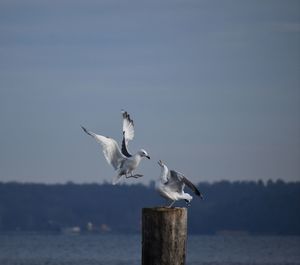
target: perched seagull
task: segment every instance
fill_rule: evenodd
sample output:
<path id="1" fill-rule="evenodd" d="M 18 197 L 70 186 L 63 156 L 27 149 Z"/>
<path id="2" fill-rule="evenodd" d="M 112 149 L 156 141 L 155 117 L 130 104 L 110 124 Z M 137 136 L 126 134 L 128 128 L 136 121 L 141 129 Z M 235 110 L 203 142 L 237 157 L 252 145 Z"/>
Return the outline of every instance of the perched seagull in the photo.
<path id="1" fill-rule="evenodd" d="M 129 115 L 127 112 L 123 112 L 123 130 L 122 153 L 117 143 L 114 139 L 100 135 L 94 133 L 81 126 L 85 133 L 93 137 L 96 141 L 102 145 L 104 155 L 107 161 L 118 173 L 118 175 L 114 177 L 113 182 L 114 185 L 119 182 L 119 181 L 123 175 L 127 178 L 138 178 L 144 176 L 140 174 L 133 175 L 133 171 L 138 167 L 140 162 L 143 157 L 150 159 L 150 157 L 147 152 L 143 149 L 139 150 L 135 155 L 130 155 L 127 149 L 128 141 L 133 139 L 134 133 L 133 121 L 131 120 Z"/>
<path id="2" fill-rule="evenodd" d="M 203 196 L 195 186 L 195 185 L 188 180 L 184 175 L 174 170 L 169 170 L 167 166 L 160 160 L 159 159 L 158 163 L 161 168 L 161 170 L 160 181 L 158 182 L 156 187 L 161 196 L 167 199 L 167 200 L 171 200 L 171 204 L 166 207 L 170 208 L 177 200 L 184 199 L 189 207 L 191 201 L 193 197 L 189 194 L 184 192 L 184 188 L 186 184 L 198 197 L 199 195 L 202 200 Z"/>

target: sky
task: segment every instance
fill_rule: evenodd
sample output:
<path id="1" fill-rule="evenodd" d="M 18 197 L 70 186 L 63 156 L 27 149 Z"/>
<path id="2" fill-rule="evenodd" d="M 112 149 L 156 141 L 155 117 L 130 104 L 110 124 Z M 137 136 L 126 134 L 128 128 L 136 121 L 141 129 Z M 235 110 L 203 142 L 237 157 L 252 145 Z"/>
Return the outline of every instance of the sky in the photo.
<path id="1" fill-rule="evenodd" d="M 64 183 L 70 181 L 77 183 L 95 183 L 110 182 L 115 173 L 112 167 L 106 163 L 100 146 L 81 130 L 80 124 L 93 131 L 115 139 L 120 143 L 122 136 L 121 109 L 128 110 L 135 123 L 135 139 L 128 144 L 132 154 L 143 147 L 150 154 L 151 160 L 143 160 L 137 172 L 145 175 L 140 180 L 128 180 L 128 183 L 147 183 L 158 178 L 160 171 L 157 161 L 161 158 L 170 168 L 185 173 L 193 182 L 228 180 L 271 180 L 300 181 L 300 1 L 243 1 L 237 0 L 223 1 L 173 0 L 133 1 L 95 0 L 79 1 L 1 0 L 0 5 L 0 181 L 11 181 L 49 183 Z"/>

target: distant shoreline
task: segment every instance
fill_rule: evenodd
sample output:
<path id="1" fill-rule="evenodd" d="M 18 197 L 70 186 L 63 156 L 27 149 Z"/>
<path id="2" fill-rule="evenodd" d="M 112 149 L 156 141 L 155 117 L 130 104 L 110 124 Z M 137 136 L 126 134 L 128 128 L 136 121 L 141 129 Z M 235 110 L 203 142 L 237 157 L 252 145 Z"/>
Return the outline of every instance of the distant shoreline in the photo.
<path id="1" fill-rule="evenodd" d="M 155 191 L 154 183 L 148 186 L 139 184 L 135 185 L 87 184 L 77 184 L 71 183 L 54 185 L 38 184 L 0 183 L 0 233 L 9 231 L 26 232 L 45 232 L 79 234 L 87 233 L 94 234 L 139 234 L 141 230 L 141 208 L 146 207 L 161 206 L 166 205 L 166 201 Z M 221 181 L 212 184 L 203 182 L 196 185 L 204 195 L 204 200 L 200 200 L 195 196 L 188 211 L 188 226 L 189 234 L 202 235 L 277 235 L 300 235 L 300 182 L 287 183 L 280 180 L 275 182 L 271 181 L 264 183 L 260 181 L 240 182 Z M 185 202 L 175 203 L 175 207 L 186 207 Z"/>

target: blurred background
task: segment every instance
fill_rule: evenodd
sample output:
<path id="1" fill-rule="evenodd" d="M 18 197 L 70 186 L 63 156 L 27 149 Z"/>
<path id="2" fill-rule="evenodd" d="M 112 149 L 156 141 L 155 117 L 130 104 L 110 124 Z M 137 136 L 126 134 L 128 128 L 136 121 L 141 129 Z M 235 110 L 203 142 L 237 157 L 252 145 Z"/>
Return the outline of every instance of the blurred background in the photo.
<path id="1" fill-rule="evenodd" d="M 121 140 L 121 109 L 127 110 L 135 122 L 136 138 L 129 144 L 132 152 L 142 148 L 148 151 L 154 161 L 142 163 L 141 171 L 146 175 L 140 181 L 146 183 L 157 178 L 159 171 L 156 161 L 162 158 L 170 167 L 186 173 L 194 181 L 280 179 L 291 181 L 299 180 L 300 161 L 300 74 L 300 38 L 299 1 L 163 1 L 7 1 L 3 0 L 0 9 L 0 101 L 0 169 L 1 181 L 13 181 L 47 183 L 82 182 L 97 182 L 110 181 L 114 173 L 103 157 L 97 145 L 81 131 L 81 124 L 93 131 Z"/>
<path id="2" fill-rule="evenodd" d="M 76 0 L 70 1 L 0 0 L 0 229 L 1 263 L 9 265 L 21 264 L 77 264 L 100 264 L 139 264 L 139 238 L 119 236 L 119 234 L 140 234 L 140 208 L 166 204 L 153 190 L 160 171 L 157 162 L 160 158 L 172 169 L 185 173 L 204 194 L 205 200 L 200 201 L 195 198 L 189 211 L 189 232 L 195 235 L 210 235 L 210 237 L 192 237 L 188 258 L 189 264 L 205 264 L 209 262 L 233 264 L 299 264 L 300 238 L 288 236 L 300 234 L 300 47 L 300 1 L 283 1 L 213 1 L 177 0 L 155 1 Z M 110 184 L 115 173 L 105 160 L 99 145 L 81 130 L 80 125 L 121 142 L 122 136 L 122 108 L 129 112 L 135 124 L 135 139 L 128 144 L 131 152 L 144 148 L 152 158 L 141 162 L 138 172 L 144 174 L 144 178 L 127 180 L 116 187 Z M 23 232 L 45 232 L 62 236 L 59 240 L 49 237 L 23 237 Z M 119 260 L 112 260 L 112 255 L 99 252 L 98 246 L 118 252 Z M 88 237 L 81 241 L 64 235 L 82 234 Z M 115 236 L 98 239 L 90 238 L 90 234 Z M 32 256 L 41 244 L 47 249 Z M 91 248 L 80 249 L 83 243 L 89 242 Z M 133 253 L 128 249 L 121 251 L 124 246 L 133 246 Z M 196 253 L 209 253 L 202 259 Z M 236 241 L 232 235 L 245 238 Z M 264 237 L 255 240 L 252 235 Z"/>

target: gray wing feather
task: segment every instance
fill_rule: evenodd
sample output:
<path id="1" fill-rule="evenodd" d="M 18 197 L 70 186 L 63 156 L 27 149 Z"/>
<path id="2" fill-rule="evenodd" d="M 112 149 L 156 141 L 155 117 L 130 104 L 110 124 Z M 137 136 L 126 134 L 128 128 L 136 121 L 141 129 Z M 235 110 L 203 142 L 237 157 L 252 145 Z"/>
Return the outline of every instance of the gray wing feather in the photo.
<path id="1" fill-rule="evenodd" d="M 200 192 L 193 183 L 189 181 L 186 177 L 183 177 L 182 180 L 197 196 L 201 196 L 202 197 L 201 193 Z"/>
<path id="2" fill-rule="evenodd" d="M 177 186 L 180 187 L 181 191 L 183 191 L 185 185 L 189 187 L 197 196 L 201 196 L 202 197 L 200 192 L 193 183 L 186 178 L 183 174 L 174 170 L 171 170 L 170 172 L 170 176 L 173 181 L 178 183 Z"/>
<path id="3" fill-rule="evenodd" d="M 184 188 L 185 184 L 182 180 L 182 174 L 174 170 L 170 170 L 169 173 L 168 186 L 173 189 L 179 192 L 182 192 Z"/>

